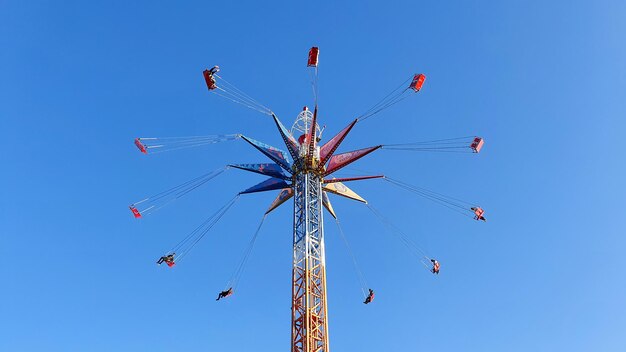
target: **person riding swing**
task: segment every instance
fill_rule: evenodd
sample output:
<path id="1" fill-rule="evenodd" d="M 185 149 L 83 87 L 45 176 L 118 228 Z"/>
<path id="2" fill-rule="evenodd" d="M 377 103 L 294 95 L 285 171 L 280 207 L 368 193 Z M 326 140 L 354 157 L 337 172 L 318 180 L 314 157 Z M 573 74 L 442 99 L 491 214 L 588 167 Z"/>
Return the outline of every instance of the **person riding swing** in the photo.
<path id="1" fill-rule="evenodd" d="M 175 264 L 175 257 L 176 253 L 171 253 L 171 254 L 164 256 L 160 257 L 158 261 L 156 262 L 159 266 L 160 265 L 164 262 L 170 267 L 173 267 Z"/>
<path id="2" fill-rule="evenodd" d="M 220 71 L 219 66 L 215 66 L 210 69 L 203 71 L 203 73 L 207 86 L 209 90 L 213 90 L 217 88 L 216 81 L 215 77 L 213 76 L 216 74 Z"/>
<path id="3" fill-rule="evenodd" d="M 372 302 L 374 298 L 374 291 L 371 289 L 369 289 L 369 293 L 364 302 L 362 303 L 367 304 L 368 304 Z"/>
<path id="4" fill-rule="evenodd" d="M 487 221 L 485 217 L 483 216 L 484 212 L 484 211 L 482 208 L 478 207 L 471 207 L 470 209 L 474 212 L 475 216 L 474 217 L 475 220 L 481 220 L 485 222 Z"/>
<path id="5" fill-rule="evenodd" d="M 438 275 L 440 270 L 440 266 L 439 262 L 435 259 L 430 259 L 430 260 L 432 263 L 433 268 L 432 266 L 431 272 Z"/>
<path id="6" fill-rule="evenodd" d="M 215 300 L 218 301 L 222 298 L 225 298 L 233 294 L 233 290 L 232 287 L 227 290 L 219 292 L 217 299 Z"/>

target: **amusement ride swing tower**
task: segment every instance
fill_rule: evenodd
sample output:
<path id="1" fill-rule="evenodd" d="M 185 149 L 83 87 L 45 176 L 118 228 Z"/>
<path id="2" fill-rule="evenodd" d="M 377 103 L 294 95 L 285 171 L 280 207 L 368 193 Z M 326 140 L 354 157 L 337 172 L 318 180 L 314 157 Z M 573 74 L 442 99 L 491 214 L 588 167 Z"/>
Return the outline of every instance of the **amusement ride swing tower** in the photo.
<path id="1" fill-rule="evenodd" d="M 336 179 L 325 179 L 325 177 L 381 147 L 377 146 L 336 155 L 332 155 L 356 122 L 356 120 L 321 147 L 317 145 L 321 138 L 321 132 L 317 122 L 317 106 L 312 114 L 306 107 L 298 116 L 290 135 L 286 134 L 284 128 L 276 116 L 272 116 L 294 160 L 292 167 L 292 187 L 289 192 L 293 194 L 294 202 L 292 290 L 292 319 L 291 352 L 329 352 L 328 331 L 328 319 L 323 216 L 322 207 L 326 208 L 332 216 L 336 217 L 327 195 L 327 191 L 353 199 L 364 201 L 340 182 L 373 178 L 383 176 L 370 176 Z M 291 136 L 297 132 L 302 133 L 296 143 Z"/>
<path id="2" fill-rule="evenodd" d="M 299 114 L 291 129 L 287 129 L 273 112 L 219 76 L 219 66 L 203 72 L 209 91 L 264 114 L 271 116 L 284 142 L 288 153 L 241 134 L 166 138 L 136 138 L 135 144 L 141 152 L 147 154 L 150 149 L 158 152 L 192 147 L 237 139 L 244 140 L 274 162 L 272 163 L 244 164 L 232 164 L 201 176 L 168 190 L 134 203 L 129 207 L 136 218 L 149 214 L 195 189 L 230 168 L 234 168 L 269 176 L 266 180 L 241 192 L 164 255 L 158 263 L 165 262 L 171 268 L 186 255 L 230 208 L 242 194 L 281 190 L 263 217 L 290 199 L 294 197 L 291 329 L 291 352 L 329 352 L 328 321 L 323 213 L 324 207 L 333 218 L 337 219 L 327 193 L 331 193 L 365 203 L 364 199 L 347 187 L 344 182 L 377 178 L 383 178 L 393 184 L 469 216 L 467 211 L 477 220 L 485 220 L 482 208 L 465 202 L 379 175 L 336 178 L 332 176 L 335 172 L 378 149 L 426 151 L 457 151 L 478 153 L 484 144 L 482 138 L 474 136 L 403 144 L 379 145 L 338 154 L 334 153 L 357 122 L 362 121 L 408 97 L 407 93 L 419 92 L 425 80 L 424 74 L 416 74 L 320 146 L 322 130 L 318 127 L 317 80 L 318 48 L 314 47 L 309 51 L 308 65 L 312 70 L 313 89 L 315 97 L 315 106 L 312 112 L 306 107 Z M 218 299 L 232 296 L 264 220 L 262 220 L 247 249 L 242 261 Z M 431 258 L 423 251 L 397 230 L 405 245 L 420 257 L 425 266 L 430 264 Z M 365 303 L 374 299 L 372 290 Z M 380 214 L 370 207 L 376 216 L 383 220 Z"/>
<path id="3" fill-rule="evenodd" d="M 303 147 L 299 148 L 301 162 L 295 164 L 293 177 L 294 207 L 294 216 L 292 286 L 292 321 L 291 352 L 318 351 L 328 351 L 328 337 L 326 277 L 323 216 L 322 209 L 322 187 L 323 175 L 315 166 L 319 165 L 319 148 L 315 144 L 317 137 L 317 129 L 315 125 L 315 121 L 311 121 L 311 130 L 314 134 L 309 136 L 313 151 L 312 156 L 308 158 L 309 148 Z M 306 109 L 298 116 L 306 128 L 309 124 L 310 112 Z"/>

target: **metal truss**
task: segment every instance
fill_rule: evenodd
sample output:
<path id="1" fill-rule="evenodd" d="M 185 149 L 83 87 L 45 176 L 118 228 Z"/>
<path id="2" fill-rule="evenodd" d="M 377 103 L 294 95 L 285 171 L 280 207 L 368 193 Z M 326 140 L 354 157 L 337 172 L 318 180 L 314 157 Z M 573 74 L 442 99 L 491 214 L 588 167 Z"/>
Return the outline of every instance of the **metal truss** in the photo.
<path id="1" fill-rule="evenodd" d="M 322 205 L 322 177 L 315 173 L 304 170 L 294 176 L 294 227 L 292 289 L 292 352 L 328 352 L 328 334 L 326 282 Z"/>

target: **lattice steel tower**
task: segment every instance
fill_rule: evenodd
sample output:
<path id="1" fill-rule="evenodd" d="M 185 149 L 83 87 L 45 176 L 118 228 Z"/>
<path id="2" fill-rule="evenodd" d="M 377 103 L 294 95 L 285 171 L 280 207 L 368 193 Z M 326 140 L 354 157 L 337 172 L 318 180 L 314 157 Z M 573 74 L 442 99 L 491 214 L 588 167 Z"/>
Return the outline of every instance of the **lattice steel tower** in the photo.
<path id="1" fill-rule="evenodd" d="M 326 287 L 326 281 L 323 216 L 322 209 L 322 186 L 323 176 L 316 167 L 319 163 L 319 149 L 316 145 L 317 133 L 317 126 L 311 125 L 312 135 L 303 134 L 304 138 L 311 137 L 309 144 L 313 149 L 313 155 L 309 156 L 309 149 L 306 142 L 299 147 L 299 157 L 302 162 L 295 164 L 293 177 L 294 193 L 294 218 L 292 293 L 292 352 L 317 351 L 328 351 L 328 318 Z M 305 109 L 300 115 L 293 128 L 292 133 L 296 130 L 306 133 L 312 119 L 309 111 Z M 301 131 L 298 126 L 304 127 Z"/>

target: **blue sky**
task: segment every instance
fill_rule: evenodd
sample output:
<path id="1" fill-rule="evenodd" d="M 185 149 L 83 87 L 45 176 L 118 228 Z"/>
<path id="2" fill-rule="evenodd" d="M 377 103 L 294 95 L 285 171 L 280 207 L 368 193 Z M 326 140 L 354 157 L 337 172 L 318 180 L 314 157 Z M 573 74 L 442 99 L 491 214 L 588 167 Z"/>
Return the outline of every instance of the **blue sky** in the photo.
<path id="1" fill-rule="evenodd" d="M 626 5 L 620 1 L 481 1 L 423 1 L 339 3 L 245 2 L 54 2 L 0 1 L 0 246 L 3 252 L 0 298 L 0 351 L 138 351 L 253 349 L 261 351 L 288 350 L 290 334 L 291 209 L 288 205 L 274 212 L 266 222 L 236 295 L 218 304 L 213 298 L 224 286 L 274 193 L 243 197 L 181 265 L 170 271 L 153 261 L 238 192 L 262 180 L 258 175 L 231 170 L 185 198 L 145 219 L 133 220 L 127 204 L 229 163 L 267 160 L 242 141 L 150 156 L 141 155 L 131 142 L 135 137 L 241 133 L 280 147 L 280 139 L 269 118 L 208 94 L 200 71 L 218 63 L 224 77 L 274 110 L 287 125 L 312 98 L 305 63 L 308 48 L 320 46 L 320 119 L 332 135 L 412 73 L 423 72 L 428 76 L 423 91 L 353 129 L 341 151 L 382 144 L 479 134 L 487 141 L 481 155 L 427 154 L 381 150 L 354 165 L 482 205 L 490 222 L 480 224 L 377 179 L 350 185 L 442 263 L 442 274 L 435 278 L 359 204 L 334 197 L 333 203 L 364 274 L 377 294 L 375 303 L 364 307 L 351 261 L 331 221 L 326 226 L 330 337 L 332 350 L 379 351 L 416 350 L 461 351 L 625 351 L 626 345 L 624 202 L 622 139 L 626 131 L 626 51 L 624 44 Z"/>

